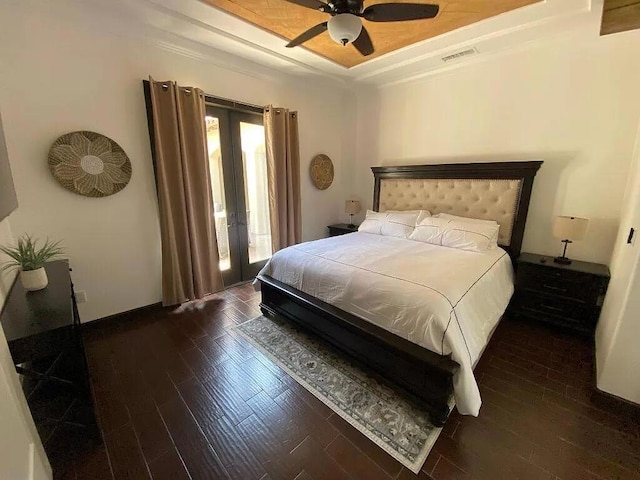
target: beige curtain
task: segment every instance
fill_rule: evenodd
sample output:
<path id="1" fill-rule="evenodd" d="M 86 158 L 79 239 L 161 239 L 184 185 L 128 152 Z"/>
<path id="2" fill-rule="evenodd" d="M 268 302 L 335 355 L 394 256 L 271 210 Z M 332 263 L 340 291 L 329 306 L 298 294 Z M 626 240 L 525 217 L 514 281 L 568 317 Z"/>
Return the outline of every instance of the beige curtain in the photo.
<path id="1" fill-rule="evenodd" d="M 272 243 L 273 252 L 300 242 L 302 237 L 301 228 L 300 162 L 297 112 L 291 112 L 287 109 L 265 106 L 264 121 L 266 144 L 269 202 Z"/>
<path id="2" fill-rule="evenodd" d="M 162 285 L 164 305 L 173 305 L 196 299 L 223 289 L 217 247 L 206 135 L 204 95 L 200 89 L 177 86 L 173 81 L 157 82 L 150 78 L 150 86 L 158 195 L 162 244 Z"/>

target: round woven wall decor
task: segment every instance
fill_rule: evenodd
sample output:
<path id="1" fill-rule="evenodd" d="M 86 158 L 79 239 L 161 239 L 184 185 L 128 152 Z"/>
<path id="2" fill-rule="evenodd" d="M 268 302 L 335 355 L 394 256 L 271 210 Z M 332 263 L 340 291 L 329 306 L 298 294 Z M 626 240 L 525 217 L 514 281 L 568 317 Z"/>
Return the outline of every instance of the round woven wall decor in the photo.
<path id="1" fill-rule="evenodd" d="M 126 187 L 132 176 L 132 167 L 130 161 L 124 151 L 115 141 L 98 133 L 87 131 L 79 131 L 64 134 L 54 142 L 49 152 L 48 163 L 53 176 L 64 188 L 81 195 L 91 197 L 103 197 L 115 194 Z"/>
<path id="2" fill-rule="evenodd" d="M 330 187 L 334 178 L 334 168 L 331 160 L 326 154 L 317 154 L 312 160 L 310 166 L 310 174 L 313 185 L 320 190 L 324 190 Z"/>

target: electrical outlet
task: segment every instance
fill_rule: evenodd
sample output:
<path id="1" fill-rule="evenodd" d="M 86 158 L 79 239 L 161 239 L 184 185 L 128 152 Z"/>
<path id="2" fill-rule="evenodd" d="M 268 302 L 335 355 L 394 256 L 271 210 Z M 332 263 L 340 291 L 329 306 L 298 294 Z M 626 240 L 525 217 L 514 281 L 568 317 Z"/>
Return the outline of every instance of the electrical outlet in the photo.
<path id="1" fill-rule="evenodd" d="M 86 291 L 78 291 L 75 293 L 76 299 L 76 301 L 78 304 L 87 302 L 87 296 Z"/>

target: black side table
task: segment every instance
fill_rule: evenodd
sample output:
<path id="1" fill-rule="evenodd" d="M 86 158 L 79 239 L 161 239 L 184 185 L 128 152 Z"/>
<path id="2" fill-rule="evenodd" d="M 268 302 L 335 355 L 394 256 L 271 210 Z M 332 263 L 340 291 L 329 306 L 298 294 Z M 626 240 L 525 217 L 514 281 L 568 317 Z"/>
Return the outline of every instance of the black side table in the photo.
<path id="1" fill-rule="evenodd" d="M 510 312 L 514 315 L 554 324 L 587 335 L 593 335 L 600 313 L 610 276 L 609 268 L 605 265 L 575 260 L 569 265 L 556 264 L 552 257 L 523 252 L 517 261 L 517 268 L 515 293 L 510 305 Z"/>
<path id="2" fill-rule="evenodd" d="M 358 231 L 358 225 L 356 225 L 352 228 L 347 224 L 341 223 L 339 224 L 334 224 L 327 227 L 329 231 L 329 235 L 330 237 L 342 235 Z"/>
<path id="3" fill-rule="evenodd" d="M 53 437 L 57 427 L 70 428 L 93 434 L 97 432 L 86 362 L 80 329 L 80 322 L 72 286 L 68 260 L 49 262 L 45 267 L 49 281 L 48 286 L 41 291 L 26 292 L 17 278 L 9 294 L 0 319 L 17 372 L 22 376 L 22 386 L 35 423 L 48 454 L 50 447 L 55 448 Z"/>

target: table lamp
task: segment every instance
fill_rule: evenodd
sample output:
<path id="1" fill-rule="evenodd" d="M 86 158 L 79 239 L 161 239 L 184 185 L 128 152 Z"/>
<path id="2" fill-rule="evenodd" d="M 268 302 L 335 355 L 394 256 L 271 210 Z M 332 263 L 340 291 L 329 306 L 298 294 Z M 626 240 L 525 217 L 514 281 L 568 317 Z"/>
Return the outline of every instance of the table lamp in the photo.
<path id="1" fill-rule="evenodd" d="M 347 200 L 345 203 L 345 213 L 349 214 L 349 223 L 348 228 L 355 228 L 355 226 L 352 219 L 354 214 L 360 213 L 361 209 L 361 205 L 360 201 L 356 200 Z"/>
<path id="2" fill-rule="evenodd" d="M 586 233 L 589 221 L 589 219 L 569 216 L 557 216 L 554 224 L 553 233 L 554 237 L 559 238 L 564 243 L 563 256 L 555 257 L 554 262 L 565 265 L 568 265 L 572 263 L 570 259 L 566 257 L 567 246 L 574 241 L 583 239 Z"/>

